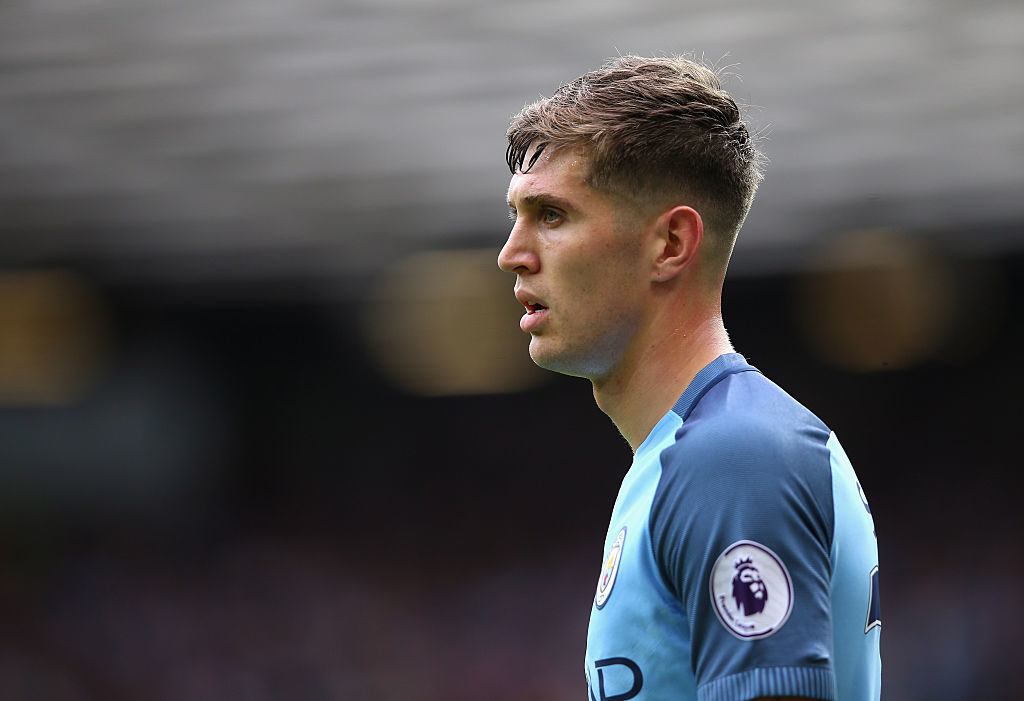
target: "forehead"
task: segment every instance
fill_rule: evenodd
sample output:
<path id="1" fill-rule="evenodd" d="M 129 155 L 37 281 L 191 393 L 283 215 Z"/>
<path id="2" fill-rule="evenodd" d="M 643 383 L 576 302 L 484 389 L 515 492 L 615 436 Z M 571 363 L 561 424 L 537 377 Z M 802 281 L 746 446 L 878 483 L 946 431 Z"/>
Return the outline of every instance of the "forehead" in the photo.
<path id="1" fill-rule="evenodd" d="M 546 197 L 556 197 L 564 199 L 583 200 L 599 197 L 598 193 L 586 183 L 587 169 L 586 157 L 580 150 L 566 147 L 551 153 L 544 151 L 527 173 L 518 170 L 511 178 L 507 194 L 508 203 L 513 206 L 519 203 L 526 203 Z M 525 162 L 529 162 L 529 154 Z"/>

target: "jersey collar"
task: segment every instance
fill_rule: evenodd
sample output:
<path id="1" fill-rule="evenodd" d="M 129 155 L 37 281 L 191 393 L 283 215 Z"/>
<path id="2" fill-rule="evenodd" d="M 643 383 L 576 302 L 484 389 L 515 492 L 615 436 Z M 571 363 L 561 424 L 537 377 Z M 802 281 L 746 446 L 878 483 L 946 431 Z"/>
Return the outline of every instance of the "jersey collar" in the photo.
<path id="1" fill-rule="evenodd" d="M 710 388 L 723 378 L 734 373 L 750 371 L 758 372 L 757 368 L 749 365 L 739 353 L 729 353 L 721 355 L 707 365 L 694 377 L 672 409 L 682 420 L 686 420 L 698 402 Z"/>

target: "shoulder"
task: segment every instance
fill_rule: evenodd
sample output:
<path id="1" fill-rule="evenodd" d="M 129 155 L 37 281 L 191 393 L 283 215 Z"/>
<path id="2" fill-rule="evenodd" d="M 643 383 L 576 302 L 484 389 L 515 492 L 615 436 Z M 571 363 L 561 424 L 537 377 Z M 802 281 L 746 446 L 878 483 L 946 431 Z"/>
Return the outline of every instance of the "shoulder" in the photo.
<path id="1" fill-rule="evenodd" d="M 827 467 L 830 430 L 821 420 L 777 385 L 756 370 L 728 375 L 707 390 L 676 433 L 675 442 L 662 453 L 662 461 L 668 477 L 683 467 L 686 471 L 699 471 L 701 479 L 735 477 L 749 472 L 751 478 L 776 479 L 782 476 L 775 470 L 805 469 L 815 464 Z"/>
<path id="2" fill-rule="evenodd" d="M 822 540 L 829 541 L 832 529 L 832 482 L 828 427 L 787 393 L 756 371 L 730 374 L 707 390 L 676 432 L 674 441 L 661 452 L 661 474 L 651 507 L 651 529 L 659 541 L 666 537 L 671 542 L 721 528 L 723 533 L 737 528 L 736 539 L 747 538 L 745 524 L 774 531 L 794 522 L 812 523 Z"/>
<path id="3" fill-rule="evenodd" d="M 684 405 L 678 430 L 660 454 L 662 471 L 651 507 L 649 525 L 652 551 L 657 570 L 668 591 L 682 604 L 692 630 L 694 668 L 699 686 L 726 679 L 757 677 L 782 668 L 800 669 L 832 683 L 829 670 L 831 623 L 829 607 L 830 551 L 834 528 L 828 428 L 806 408 L 757 371 L 745 369 L 716 378 Z M 780 691 L 794 688 L 789 684 L 777 687 Z M 743 571 L 753 572 L 743 580 Z"/>

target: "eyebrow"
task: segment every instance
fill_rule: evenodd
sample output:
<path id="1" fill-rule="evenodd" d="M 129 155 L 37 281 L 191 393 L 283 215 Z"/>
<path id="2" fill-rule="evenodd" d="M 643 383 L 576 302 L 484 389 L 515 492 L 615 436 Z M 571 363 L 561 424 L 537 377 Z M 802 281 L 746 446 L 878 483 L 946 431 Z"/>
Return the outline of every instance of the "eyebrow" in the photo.
<path id="1" fill-rule="evenodd" d="M 555 206 L 570 211 L 575 209 L 570 201 L 558 196 L 542 193 L 524 195 L 519 201 L 523 206 L 535 208 L 541 206 Z M 507 198 L 507 204 L 510 209 L 515 210 L 516 206 L 513 202 L 511 198 Z"/>

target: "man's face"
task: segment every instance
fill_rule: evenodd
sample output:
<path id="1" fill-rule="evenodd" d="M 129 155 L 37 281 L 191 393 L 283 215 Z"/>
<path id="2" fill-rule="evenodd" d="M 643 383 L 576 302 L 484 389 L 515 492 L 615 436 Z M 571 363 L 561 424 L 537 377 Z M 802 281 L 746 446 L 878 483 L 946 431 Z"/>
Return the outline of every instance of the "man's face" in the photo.
<path id="1" fill-rule="evenodd" d="M 644 319 L 644 305 L 651 283 L 639 217 L 621 209 L 610 197 L 591 188 L 585 181 L 587 163 L 578 151 L 566 148 L 549 156 L 546 152 L 528 173 L 517 172 L 511 179 L 507 197 L 515 223 L 498 259 L 500 269 L 516 274 L 515 296 L 527 309 L 519 325 L 531 336 L 530 355 L 540 367 L 596 380 L 606 378 L 620 365 Z"/>

